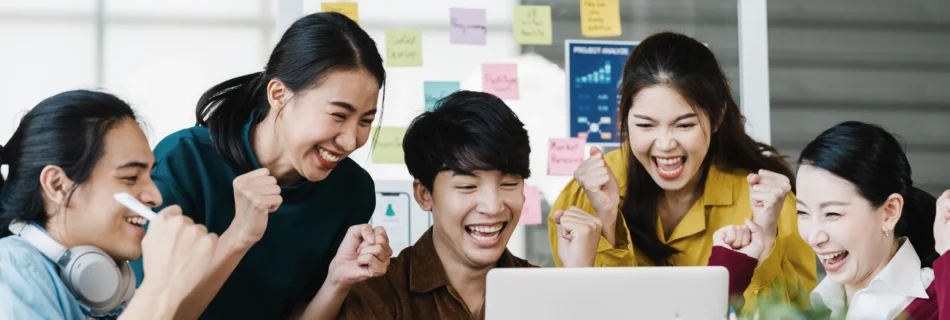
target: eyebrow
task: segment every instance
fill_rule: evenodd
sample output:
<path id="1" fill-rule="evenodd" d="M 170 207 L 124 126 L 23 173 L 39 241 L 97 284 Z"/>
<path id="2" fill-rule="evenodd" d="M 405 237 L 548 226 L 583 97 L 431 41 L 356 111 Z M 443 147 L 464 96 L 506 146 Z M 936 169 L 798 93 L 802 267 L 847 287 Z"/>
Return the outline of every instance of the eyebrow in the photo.
<path id="1" fill-rule="evenodd" d="M 687 114 L 681 115 L 674 119 L 672 122 L 677 122 L 686 119 L 699 116 L 695 113 L 689 113 Z M 647 116 L 634 114 L 633 116 L 636 118 L 642 119 L 644 120 L 656 122 L 656 120 Z"/>
<path id="2" fill-rule="evenodd" d="M 477 176 L 472 172 L 465 172 L 455 171 L 453 170 L 452 176 L 454 177 L 458 176 L 475 177 Z"/>
<path id="3" fill-rule="evenodd" d="M 829 206 L 839 206 L 851 204 L 849 202 L 839 201 L 833 200 L 831 201 L 826 201 L 819 204 L 819 210 Z M 796 203 L 808 208 L 808 206 L 800 200 L 796 198 Z"/>
<path id="4" fill-rule="evenodd" d="M 825 201 L 827 202 L 823 202 L 819 205 L 819 209 L 826 208 L 824 207 L 831 206 L 838 206 L 851 204 L 849 202 L 837 201 Z"/>
<path id="5" fill-rule="evenodd" d="M 129 168 L 135 168 L 148 169 L 149 166 L 146 163 L 137 161 L 131 161 L 117 167 L 116 169 L 119 170 Z"/>
<path id="6" fill-rule="evenodd" d="M 356 113 L 357 109 L 352 105 L 346 102 L 340 101 L 330 101 L 331 104 L 342 108 L 347 110 L 348 112 L 352 113 Z M 365 115 L 363 116 L 368 115 L 375 114 L 377 111 L 376 107 L 362 114 Z"/>

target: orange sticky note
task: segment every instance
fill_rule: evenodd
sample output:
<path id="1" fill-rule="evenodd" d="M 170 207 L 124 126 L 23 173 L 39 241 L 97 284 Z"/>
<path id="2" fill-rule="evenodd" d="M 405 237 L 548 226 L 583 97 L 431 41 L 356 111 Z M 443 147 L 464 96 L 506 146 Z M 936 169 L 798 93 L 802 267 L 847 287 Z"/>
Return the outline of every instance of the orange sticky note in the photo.
<path id="1" fill-rule="evenodd" d="M 358 3 L 352 2 L 321 2 L 321 11 L 326 12 L 336 12 L 344 15 L 356 22 L 359 23 Z"/>
<path id="2" fill-rule="evenodd" d="M 586 140 L 581 138 L 573 138 L 559 139 L 551 138 L 549 144 L 548 175 L 572 175 L 577 168 L 584 159 L 584 151 Z"/>
<path id="3" fill-rule="evenodd" d="M 524 188 L 525 200 L 520 218 L 519 225 L 534 225 L 541 224 L 542 220 L 541 211 L 541 203 L 540 194 L 538 188 L 534 186 L 530 186 L 526 185 Z"/>

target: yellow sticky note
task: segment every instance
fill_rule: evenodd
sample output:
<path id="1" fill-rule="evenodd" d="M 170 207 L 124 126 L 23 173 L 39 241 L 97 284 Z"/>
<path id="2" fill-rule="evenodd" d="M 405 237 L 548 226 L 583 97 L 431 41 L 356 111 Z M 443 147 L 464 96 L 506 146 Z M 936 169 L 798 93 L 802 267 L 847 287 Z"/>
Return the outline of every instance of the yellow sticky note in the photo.
<path id="1" fill-rule="evenodd" d="M 404 154 L 402 146 L 402 141 L 407 129 L 402 127 L 379 127 L 377 134 L 376 142 L 372 150 L 372 159 L 373 163 L 388 164 L 404 164 Z"/>
<path id="2" fill-rule="evenodd" d="M 321 2 L 321 11 L 326 12 L 336 12 L 344 15 L 356 22 L 359 23 L 358 3 L 352 2 Z"/>
<path id="3" fill-rule="evenodd" d="M 620 36 L 622 32 L 619 7 L 619 0 L 580 0 L 581 34 L 587 37 L 611 37 Z"/>
<path id="4" fill-rule="evenodd" d="M 520 44 L 539 45 L 550 45 L 552 42 L 552 28 L 551 7 L 546 5 L 521 5 L 514 8 L 514 16 L 513 31 L 515 40 Z"/>
<path id="5" fill-rule="evenodd" d="M 418 66 L 422 66 L 422 35 L 421 30 L 391 30 L 385 31 L 386 45 L 386 65 L 392 67 Z"/>

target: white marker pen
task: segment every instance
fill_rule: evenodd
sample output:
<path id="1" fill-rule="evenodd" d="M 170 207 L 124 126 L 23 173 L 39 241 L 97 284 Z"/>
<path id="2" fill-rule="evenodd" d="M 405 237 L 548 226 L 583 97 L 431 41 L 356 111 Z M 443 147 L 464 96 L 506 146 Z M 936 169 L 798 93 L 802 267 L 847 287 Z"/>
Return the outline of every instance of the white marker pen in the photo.
<path id="1" fill-rule="evenodd" d="M 151 209 L 143 204 L 134 197 L 127 193 L 123 192 L 114 194 L 114 198 L 121 204 L 133 211 L 133 212 L 150 221 L 154 219 L 157 215 Z"/>

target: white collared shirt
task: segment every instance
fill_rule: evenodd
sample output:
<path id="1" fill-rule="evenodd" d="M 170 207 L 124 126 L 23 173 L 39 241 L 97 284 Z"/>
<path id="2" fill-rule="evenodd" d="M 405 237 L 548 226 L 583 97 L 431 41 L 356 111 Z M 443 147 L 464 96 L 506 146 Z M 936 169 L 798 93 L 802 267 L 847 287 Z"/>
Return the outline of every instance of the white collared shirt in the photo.
<path id="1" fill-rule="evenodd" d="M 846 294 L 844 286 L 836 284 L 826 277 L 815 289 L 811 294 L 811 302 L 813 306 L 823 305 L 832 311 L 832 318 L 838 317 L 847 310 L 846 319 L 894 319 L 916 298 L 929 298 L 925 290 L 934 279 L 934 271 L 929 268 L 921 268 L 921 262 L 912 245 L 906 237 L 902 237 L 899 242 L 901 246 L 895 255 L 870 283 L 869 286 L 856 292 L 850 301 L 850 305 L 846 305 Z"/>

